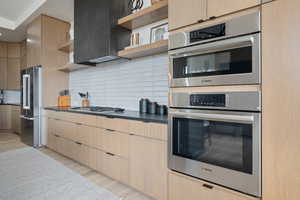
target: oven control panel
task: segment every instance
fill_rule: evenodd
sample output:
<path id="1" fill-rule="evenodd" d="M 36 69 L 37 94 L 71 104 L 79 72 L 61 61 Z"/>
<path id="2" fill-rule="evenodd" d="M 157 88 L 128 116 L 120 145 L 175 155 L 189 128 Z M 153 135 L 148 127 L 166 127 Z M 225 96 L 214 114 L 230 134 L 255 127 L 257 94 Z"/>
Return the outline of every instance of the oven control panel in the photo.
<path id="1" fill-rule="evenodd" d="M 226 105 L 226 98 L 225 94 L 193 94 L 191 95 L 190 96 L 190 106 L 195 106 L 212 107 L 225 107 Z"/>
<path id="2" fill-rule="evenodd" d="M 226 25 L 223 23 L 224 24 L 220 24 L 213 26 L 201 29 L 190 32 L 190 43 L 198 42 L 199 41 L 211 39 L 220 37 L 225 36 L 225 29 Z"/>

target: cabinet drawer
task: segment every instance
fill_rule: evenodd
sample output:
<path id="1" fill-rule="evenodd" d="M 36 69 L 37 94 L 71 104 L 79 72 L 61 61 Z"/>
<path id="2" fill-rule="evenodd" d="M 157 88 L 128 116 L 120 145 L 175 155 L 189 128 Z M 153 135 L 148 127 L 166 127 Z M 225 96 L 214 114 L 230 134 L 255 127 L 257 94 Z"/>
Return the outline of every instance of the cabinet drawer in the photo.
<path id="1" fill-rule="evenodd" d="M 112 178 L 125 184 L 128 184 L 129 176 L 129 169 L 128 164 L 129 166 L 128 160 L 117 156 L 116 155 L 112 155 L 108 153 L 103 153 L 103 165 L 102 172 L 106 175 Z"/>
<path id="2" fill-rule="evenodd" d="M 102 145 L 102 140 L 101 129 L 84 125 L 77 125 L 76 132 L 76 136 L 73 140 L 84 144 L 89 146 L 101 149 Z"/>
<path id="3" fill-rule="evenodd" d="M 137 135 L 148 137 L 150 138 L 162 140 L 166 141 L 167 139 L 167 125 L 165 124 L 153 123 L 149 123 L 137 121 L 133 121 L 131 122 L 129 127 L 130 133 Z"/>
<path id="4" fill-rule="evenodd" d="M 71 118 L 69 119 L 74 121 L 71 122 L 79 123 L 84 125 L 91 126 L 95 127 L 96 125 L 96 121 L 97 117 L 93 115 L 81 114 L 73 114 Z"/>
<path id="5" fill-rule="evenodd" d="M 72 140 L 76 137 L 76 124 L 70 122 L 59 120 L 55 120 L 54 123 L 53 130 L 55 133 L 56 134 L 62 137 Z"/>
<path id="6" fill-rule="evenodd" d="M 99 150 L 93 148 L 89 148 L 89 159 L 88 166 L 93 169 L 97 171 L 102 172 L 103 166 L 102 167 L 103 159 L 103 152 Z"/>
<path id="7" fill-rule="evenodd" d="M 110 153 L 127 158 L 128 158 L 129 144 L 129 135 L 124 133 L 120 133 L 116 131 L 113 131 L 108 129 L 104 129 L 103 132 L 102 136 L 103 142 L 103 150 Z"/>
<path id="8" fill-rule="evenodd" d="M 129 122 L 130 120 L 121 119 L 117 118 L 99 117 L 97 117 L 97 126 L 105 129 L 109 129 L 122 132 L 128 133 L 129 126 Z"/>
<path id="9" fill-rule="evenodd" d="M 173 172 L 169 172 L 169 192 L 168 190 L 169 196 L 169 200 L 180 200 L 184 199 L 195 200 L 203 199 L 212 200 L 222 199 L 223 200 L 260 200 L 257 198 L 251 197 L 243 194 L 208 183 L 189 177 Z"/>

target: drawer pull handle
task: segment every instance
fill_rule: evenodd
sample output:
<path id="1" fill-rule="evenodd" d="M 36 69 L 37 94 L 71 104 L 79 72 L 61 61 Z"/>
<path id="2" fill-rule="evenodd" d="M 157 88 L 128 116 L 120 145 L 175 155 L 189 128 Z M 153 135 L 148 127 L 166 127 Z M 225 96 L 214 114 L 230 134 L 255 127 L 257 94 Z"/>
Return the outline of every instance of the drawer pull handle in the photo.
<path id="1" fill-rule="evenodd" d="M 202 186 L 209 189 L 213 189 L 213 186 L 212 185 L 204 184 Z"/>
<path id="2" fill-rule="evenodd" d="M 115 156 L 116 155 L 108 152 L 106 152 L 106 154 L 111 156 Z"/>
<path id="3" fill-rule="evenodd" d="M 111 119 L 116 117 L 110 116 L 105 116 L 106 118 L 110 118 Z"/>
<path id="4" fill-rule="evenodd" d="M 113 132 L 115 132 L 115 130 L 110 129 L 106 129 L 106 131 Z"/>
<path id="5" fill-rule="evenodd" d="M 80 125 L 80 126 L 84 124 L 78 123 L 76 123 L 76 125 Z"/>
<path id="6" fill-rule="evenodd" d="M 198 23 L 203 23 L 204 21 L 205 20 L 202 19 L 198 20 Z"/>
<path id="7" fill-rule="evenodd" d="M 212 16 L 208 19 L 213 20 L 217 18 L 218 17 L 214 16 Z"/>
<path id="8" fill-rule="evenodd" d="M 79 142 L 75 142 L 76 144 L 81 145 L 83 144 Z"/>
<path id="9" fill-rule="evenodd" d="M 57 137 L 61 137 L 59 135 L 56 134 L 53 136 Z"/>

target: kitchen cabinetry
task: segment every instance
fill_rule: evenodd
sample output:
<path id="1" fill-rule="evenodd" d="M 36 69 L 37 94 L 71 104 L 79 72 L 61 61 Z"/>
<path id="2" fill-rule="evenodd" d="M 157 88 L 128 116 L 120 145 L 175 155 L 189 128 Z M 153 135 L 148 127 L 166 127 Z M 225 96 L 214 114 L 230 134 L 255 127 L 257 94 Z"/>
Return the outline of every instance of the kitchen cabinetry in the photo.
<path id="1" fill-rule="evenodd" d="M 221 0 L 208 0 L 207 9 L 207 14 L 208 18 L 214 17 L 218 17 L 224 15 L 238 11 L 248 8 L 253 7 L 259 5 L 261 0 L 225 0 L 227 1 Z"/>
<path id="2" fill-rule="evenodd" d="M 1 58 L 0 56 L 0 89 L 6 89 L 7 87 L 7 58 Z"/>
<path id="3" fill-rule="evenodd" d="M 192 200 L 197 200 L 201 199 L 206 200 L 259 200 L 259 198 L 255 198 L 230 190 L 221 187 L 216 185 L 205 182 L 200 180 L 177 173 L 173 172 L 169 172 L 168 179 L 168 186 L 169 200 L 181 200 L 185 199 Z"/>
<path id="4" fill-rule="evenodd" d="M 20 88 L 20 68 L 21 64 L 20 62 L 20 58 L 8 58 L 7 63 L 7 75 L 8 79 L 7 80 L 7 89 L 12 90 L 19 90 Z"/>
<path id="5" fill-rule="evenodd" d="M 19 43 L 8 43 L 7 46 L 7 57 L 10 58 L 20 58 L 21 56 L 21 44 Z"/>
<path id="6" fill-rule="evenodd" d="M 48 139 L 47 146 L 52 149 L 62 154 L 125 184 L 131 185 L 133 187 L 158 200 L 167 200 L 167 194 L 167 124 L 149 123 L 138 121 L 114 118 L 98 117 L 91 115 L 63 112 L 47 111 L 48 121 Z"/>
<path id="7" fill-rule="evenodd" d="M 58 50 L 58 47 L 63 43 L 68 41 L 68 33 L 71 25 L 67 22 L 44 15 L 40 15 L 29 24 L 27 30 L 26 56 L 27 60 L 22 62 L 22 66 L 22 68 L 29 68 L 34 66 L 41 65 L 42 66 L 43 86 L 43 96 L 47 96 L 47 98 L 43 98 L 43 106 L 57 106 L 57 97 L 60 91 L 64 89 L 68 88 L 68 75 L 62 72 L 56 71 L 56 69 L 68 62 L 69 58 L 69 54 Z M 24 63 L 26 63 L 26 67 L 23 66 Z"/>
<path id="8" fill-rule="evenodd" d="M 0 42 L 0 58 L 7 58 L 7 43 L 5 42 Z"/>
<path id="9" fill-rule="evenodd" d="M 130 144 L 129 142 L 130 152 L 129 156 L 130 158 L 129 170 L 130 178 L 130 185 L 138 190 L 143 192 L 148 195 L 158 200 L 167 200 L 167 145 L 165 141 L 156 140 L 139 136 L 131 135 L 130 138 Z"/>
<path id="10" fill-rule="evenodd" d="M 299 104 L 300 100 L 299 73 L 300 73 L 299 62 L 299 50 L 300 42 L 299 37 L 300 25 L 299 21 L 300 17 L 299 6 L 300 8 L 300 1 L 288 0 L 285 1 L 279 0 L 262 5 L 262 89 L 263 94 L 262 99 L 262 105 L 263 109 L 262 118 L 262 170 L 263 200 L 298 200 L 300 196 L 300 158 L 299 154 L 300 150 L 300 136 L 299 132 L 300 110 Z"/>
<path id="11" fill-rule="evenodd" d="M 0 105 L 0 130 L 10 130 L 11 128 L 11 107 L 6 105 Z"/>
<path id="12" fill-rule="evenodd" d="M 176 29 L 190 25 L 200 23 L 206 20 L 221 16 L 239 11 L 245 9 L 260 5 L 261 0 L 227 0 L 226 1 L 222 0 L 188 0 L 184 1 L 180 0 L 173 0 L 169 2 L 169 29 L 172 30 Z"/>
<path id="13" fill-rule="evenodd" d="M 207 0 L 184 0 L 186 1 L 178 0 L 173 0 L 169 1 L 169 29 L 171 30 L 197 23 L 201 20 L 205 20 L 207 16 Z"/>
<path id="14" fill-rule="evenodd" d="M 16 134 L 20 134 L 21 132 L 21 123 L 20 116 L 21 112 L 20 110 L 20 106 L 11 106 L 11 125 L 13 132 L 18 133 Z"/>

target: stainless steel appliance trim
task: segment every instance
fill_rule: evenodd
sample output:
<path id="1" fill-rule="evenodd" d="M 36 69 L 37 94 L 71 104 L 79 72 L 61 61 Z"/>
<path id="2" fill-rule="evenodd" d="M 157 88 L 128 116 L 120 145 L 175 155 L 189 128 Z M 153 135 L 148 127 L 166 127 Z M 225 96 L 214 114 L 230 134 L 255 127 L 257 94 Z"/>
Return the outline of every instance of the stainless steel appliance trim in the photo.
<path id="1" fill-rule="evenodd" d="M 260 39 L 261 37 L 259 33 L 251 35 L 243 36 L 238 38 L 234 38 L 196 46 L 189 47 L 168 52 L 170 55 L 169 59 L 170 59 L 169 71 L 170 83 L 169 83 L 171 87 L 205 86 L 212 85 L 229 85 L 252 84 L 259 84 L 261 81 L 261 77 L 260 73 L 261 67 L 261 45 Z M 194 55 L 199 55 L 231 49 L 238 48 L 245 45 L 252 46 L 252 73 L 236 74 L 223 75 L 207 76 L 200 77 L 182 78 L 173 78 L 173 71 L 174 59 L 180 57 L 184 57 Z"/>
<path id="2" fill-rule="evenodd" d="M 245 15 L 234 18 L 231 19 L 224 22 L 220 22 L 199 28 L 201 29 L 209 27 L 220 24 L 225 23 L 226 28 L 225 31 L 225 36 L 220 37 L 211 39 L 204 40 L 197 42 L 191 43 L 190 40 L 190 32 L 194 31 L 195 30 L 190 30 L 186 32 L 179 32 L 171 34 L 170 33 L 169 40 L 169 50 L 200 44 L 211 42 L 237 36 L 244 35 L 261 31 L 261 26 L 260 13 L 259 11 L 255 11 L 255 12 Z"/>
<path id="3" fill-rule="evenodd" d="M 30 75 L 28 74 L 24 74 L 23 77 L 23 109 L 28 110 L 29 110 L 31 106 L 30 91 L 31 93 L 30 86 L 31 84 L 30 83 L 31 79 L 30 81 Z"/>
<path id="4" fill-rule="evenodd" d="M 254 196 L 261 197 L 261 128 L 261 113 L 242 112 L 220 111 L 194 110 L 188 109 L 170 109 L 168 131 L 168 165 L 169 169 L 176 171 L 211 182 L 243 192 Z M 213 165 L 206 163 L 185 158 L 173 155 L 173 118 L 177 117 L 180 118 L 187 118 L 181 115 L 177 115 L 178 112 L 182 112 L 189 116 L 189 114 L 201 114 L 220 115 L 228 115 L 247 116 L 253 118 L 253 161 L 252 159 L 253 167 L 253 173 L 249 174 Z M 225 118 L 221 121 L 227 122 L 231 122 Z M 194 115 L 190 115 L 189 119 L 190 118 L 195 118 Z"/>
<path id="5" fill-rule="evenodd" d="M 257 91 L 237 92 L 190 92 L 186 91 L 188 92 L 171 92 L 170 95 L 170 101 L 169 103 L 171 108 L 200 108 L 205 109 L 219 110 L 223 110 L 256 111 L 261 111 L 261 92 Z M 203 106 L 191 106 L 190 103 L 190 96 L 193 95 L 198 95 L 196 94 L 204 95 L 209 94 L 207 95 L 214 94 L 224 94 L 225 96 L 225 107 Z"/>
<path id="6" fill-rule="evenodd" d="M 20 118 L 22 119 L 31 120 L 31 121 L 35 120 L 35 118 L 25 117 L 27 116 L 21 115 Z"/>
<path id="7" fill-rule="evenodd" d="M 37 66 L 33 68 L 33 90 L 34 94 L 33 99 L 33 106 L 34 110 L 33 115 L 36 119 L 34 123 L 34 142 L 33 146 L 35 147 L 39 147 L 42 146 L 42 118 L 41 114 L 42 104 L 42 68 L 41 66 Z"/>

